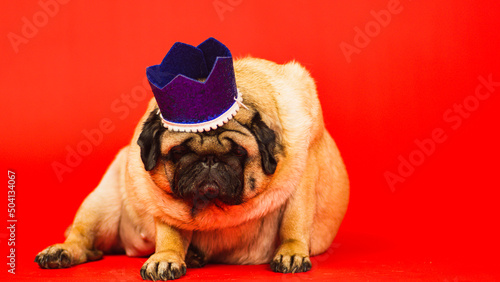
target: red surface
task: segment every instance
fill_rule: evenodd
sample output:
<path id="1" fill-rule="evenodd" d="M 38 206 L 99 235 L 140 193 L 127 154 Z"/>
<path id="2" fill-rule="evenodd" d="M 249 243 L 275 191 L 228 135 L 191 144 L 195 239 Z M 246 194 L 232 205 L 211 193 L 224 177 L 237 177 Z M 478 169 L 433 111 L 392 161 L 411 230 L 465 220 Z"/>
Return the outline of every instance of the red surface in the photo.
<path id="1" fill-rule="evenodd" d="M 310 3 L 293 1 L 219 1 L 86 2 L 74 1 L 52 7 L 49 16 L 37 1 L 2 2 L 0 33 L 1 66 L 0 70 L 2 131 L 0 161 L 4 173 L 9 169 L 16 171 L 16 275 L 7 274 L 8 229 L 0 228 L 1 275 L 11 279 L 42 278 L 46 280 L 140 280 L 139 269 L 146 258 L 112 257 L 66 270 L 40 270 L 33 261 L 35 254 L 46 246 L 63 240 L 63 234 L 82 200 L 95 186 L 118 149 L 127 144 L 151 94 L 139 96 L 147 65 L 158 64 L 175 40 L 197 45 L 211 35 L 224 42 L 237 57 L 251 55 L 282 63 L 295 59 L 307 67 L 316 80 L 327 126 L 340 147 L 352 182 L 351 204 L 340 232 L 330 252 L 314 259 L 313 271 L 305 274 L 283 275 L 272 273 L 267 265 L 251 266 L 210 265 L 202 269 L 190 270 L 184 280 L 244 279 L 372 281 L 402 280 L 451 281 L 493 281 L 499 279 L 498 261 L 499 245 L 499 126 L 500 86 L 479 89 L 481 95 L 491 94 L 483 100 L 472 99 L 482 77 L 500 81 L 500 1 L 399 1 L 314 1 Z M 396 174 L 400 165 L 411 158 L 418 164 L 391 187 L 386 180 L 387 172 Z M 91 132 L 107 121 L 101 138 L 85 151 L 85 132 Z M 0 220 L 2 226 L 7 225 L 7 184 L 5 180 Z M 87 154 L 80 159 L 67 159 L 68 151 L 79 147 Z M 58 177 L 53 168 L 54 161 L 68 166 L 69 170 Z M 359 46 L 347 59 L 340 46 Z M 355 32 L 366 27 L 372 36 L 369 41 Z M 385 21 L 378 31 L 371 10 Z M 419 153 L 419 142 L 427 145 L 427 154 Z M 464 103 L 467 110 L 459 114 L 455 105 Z M 382 9 L 392 11 L 390 23 L 386 14 Z M 133 94 L 131 102 L 120 99 Z M 28 28 L 33 19 L 38 26 Z M 434 137 L 433 146 L 426 140 Z"/>

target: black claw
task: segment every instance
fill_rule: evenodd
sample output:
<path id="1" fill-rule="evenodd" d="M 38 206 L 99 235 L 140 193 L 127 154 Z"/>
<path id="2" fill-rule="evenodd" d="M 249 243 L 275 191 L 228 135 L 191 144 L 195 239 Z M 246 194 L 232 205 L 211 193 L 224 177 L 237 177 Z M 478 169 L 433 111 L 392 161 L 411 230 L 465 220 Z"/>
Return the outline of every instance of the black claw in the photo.
<path id="1" fill-rule="evenodd" d="M 288 266 L 282 263 L 281 265 L 282 269 L 281 269 L 283 273 L 290 273 L 290 270 Z"/>
<path id="2" fill-rule="evenodd" d="M 277 272 L 277 264 L 274 260 L 272 261 L 270 266 L 272 271 L 275 272 Z"/>
<path id="3" fill-rule="evenodd" d="M 285 269 L 282 263 L 281 263 L 277 265 L 277 272 L 282 273 L 286 273 L 285 270 Z"/>
<path id="4" fill-rule="evenodd" d="M 181 274 L 181 275 L 185 275 L 187 270 L 185 265 L 183 265 L 181 269 L 182 269 Z"/>
<path id="5" fill-rule="evenodd" d="M 47 268 L 46 262 L 47 260 L 47 255 L 43 255 L 40 260 L 40 266 L 43 268 Z"/>
<path id="6" fill-rule="evenodd" d="M 158 267 L 159 263 L 158 262 L 154 262 L 154 269 L 152 273 L 149 275 L 151 276 L 153 281 L 159 280 L 157 279 L 159 278 L 157 274 L 158 274 Z"/>
<path id="7" fill-rule="evenodd" d="M 61 255 L 63 251 L 63 249 L 59 249 L 49 257 L 52 262 L 52 266 L 54 266 L 54 268 L 62 268 L 61 261 Z"/>
<path id="8" fill-rule="evenodd" d="M 280 271 L 281 267 L 281 262 L 277 260 L 275 260 L 271 263 L 271 267 L 274 272 L 282 272 Z"/>
<path id="9" fill-rule="evenodd" d="M 174 275 L 175 279 L 180 278 L 182 274 L 182 269 L 176 268 L 174 272 Z"/>
<path id="10" fill-rule="evenodd" d="M 302 272 L 304 272 L 309 271 L 312 267 L 311 262 L 307 260 L 305 259 L 307 258 L 304 258 L 302 264 Z"/>
<path id="11" fill-rule="evenodd" d="M 68 253 L 67 252 L 63 252 L 61 255 L 60 260 L 62 265 L 64 265 L 64 267 L 67 267 L 71 265 L 71 259 Z"/>
<path id="12" fill-rule="evenodd" d="M 59 257 L 60 257 L 60 256 L 64 250 L 63 249 L 59 249 L 51 256 Z"/>
<path id="13" fill-rule="evenodd" d="M 168 279 L 171 280 L 176 279 L 177 271 L 179 269 L 172 267 L 172 263 L 169 263 L 168 270 Z"/>
<path id="14" fill-rule="evenodd" d="M 307 257 L 302 258 L 294 256 L 293 255 L 290 259 L 290 264 L 287 264 L 283 263 L 283 258 L 281 255 L 278 260 L 278 258 L 276 258 L 271 262 L 270 266 L 272 271 L 276 272 L 285 273 L 294 273 L 305 272 L 310 270 L 312 266 L 310 261 L 309 261 Z M 297 266 L 296 264 L 294 267 L 294 262 L 298 261 L 299 260 L 302 262 Z"/>
<path id="15" fill-rule="evenodd" d="M 146 268 L 146 264 L 144 264 L 140 270 L 140 273 L 143 280 L 147 280 Z"/>
<path id="16" fill-rule="evenodd" d="M 159 279 L 165 281 L 163 280 L 167 280 L 169 278 L 167 277 L 168 271 L 164 271 L 158 274 L 159 275 Z"/>
<path id="17" fill-rule="evenodd" d="M 280 254 L 279 260 L 275 258 L 272 262 L 271 265 L 271 269 L 275 272 L 282 272 L 281 269 L 282 261 L 282 257 Z"/>

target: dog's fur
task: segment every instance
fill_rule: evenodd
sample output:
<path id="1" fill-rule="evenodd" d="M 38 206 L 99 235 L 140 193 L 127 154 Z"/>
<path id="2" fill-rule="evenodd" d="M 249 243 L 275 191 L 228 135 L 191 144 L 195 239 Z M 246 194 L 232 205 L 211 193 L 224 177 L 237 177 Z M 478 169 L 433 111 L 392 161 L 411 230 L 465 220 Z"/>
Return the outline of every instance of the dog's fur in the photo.
<path id="1" fill-rule="evenodd" d="M 236 264 L 252 264 L 271 263 L 271 270 L 284 273 L 308 271 L 311 267 L 309 257 L 324 252 L 332 243 L 346 211 L 349 197 L 349 185 L 346 171 L 336 145 L 324 126 L 321 108 L 317 96 L 314 82 L 305 69 L 295 62 L 282 65 L 259 59 L 248 58 L 235 61 L 234 67 L 238 89 L 247 108 L 240 108 L 235 117 L 219 129 L 201 133 L 185 133 L 169 131 L 162 126 L 155 100 L 151 100 L 147 110 L 136 128 L 131 144 L 120 151 L 98 186 L 85 200 L 78 211 L 64 243 L 50 246 L 38 254 L 35 261 L 43 268 L 56 268 L 67 267 L 101 258 L 103 252 L 124 252 L 130 256 L 151 256 L 140 271 L 143 279 L 162 280 L 178 278 L 185 273 L 187 267 L 199 267 L 209 262 Z M 221 164 L 201 178 L 198 173 L 215 162 Z M 204 176 L 212 179 L 209 184 L 203 182 Z"/>

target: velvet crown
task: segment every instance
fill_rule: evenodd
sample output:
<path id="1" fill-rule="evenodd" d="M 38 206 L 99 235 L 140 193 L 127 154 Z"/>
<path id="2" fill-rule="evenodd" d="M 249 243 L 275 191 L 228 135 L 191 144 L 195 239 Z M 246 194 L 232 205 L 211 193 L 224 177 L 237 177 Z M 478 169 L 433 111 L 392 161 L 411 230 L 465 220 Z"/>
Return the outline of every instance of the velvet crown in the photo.
<path id="1" fill-rule="evenodd" d="M 196 47 L 184 43 L 178 42 L 173 45 L 163 60 L 160 65 L 154 65 L 147 68 L 146 73 L 159 109 L 165 127 L 174 131 L 197 132 L 207 131 L 221 126 L 234 116 L 238 110 L 241 102 L 241 97 L 238 92 L 235 79 L 232 55 L 228 48 L 216 39 L 210 38 Z"/>

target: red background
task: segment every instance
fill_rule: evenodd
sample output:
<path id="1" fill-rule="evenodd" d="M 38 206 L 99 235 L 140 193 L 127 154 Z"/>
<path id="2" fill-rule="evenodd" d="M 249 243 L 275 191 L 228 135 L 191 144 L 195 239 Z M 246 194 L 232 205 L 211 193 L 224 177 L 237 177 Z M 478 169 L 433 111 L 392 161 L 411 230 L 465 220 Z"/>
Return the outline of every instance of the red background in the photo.
<path id="1" fill-rule="evenodd" d="M 8 233 L 5 227 L 0 228 L 1 274 L 10 278 L 51 277 L 55 280 L 71 277 L 85 280 L 95 275 L 98 279 L 139 280 L 139 268 L 146 259 L 116 256 L 66 270 L 40 270 L 33 261 L 37 252 L 49 245 L 63 240 L 63 232 L 70 223 L 81 201 L 96 185 L 118 149 L 127 144 L 151 94 L 129 105 L 119 99 L 142 85 L 147 66 L 159 63 L 175 41 L 197 44 L 212 36 L 226 44 L 236 58 L 250 55 L 282 63 L 295 59 L 308 68 L 316 81 L 327 127 L 336 140 L 346 163 L 352 184 L 350 207 L 339 234 L 328 253 L 314 259 L 312 272 L 298 275 L 273 274 L 268 265 L 250 266 L 210 265 L 203 269 L 189 270 L 185 279 L 229 279 L 233 278 L 371 280 L 488 281 L 498 279 L 499 224 L 499 125 L 500 87 L 496 86 L 490 97 L 474 105 L 471 97 L 480 83 L 478 76 L 500 81 L 500 1 L 399 1 L 400 13 L 392 14 L 390 22 L 378 32 L 371 11 L 378 12 L 397 0 L 308 1 L 221 1 L 196 1 L 100 2 L 70 1 L 48 15 L 37 1 L 3 1 L 0 11 L 0 46 L 2 61 L 0 70 L 2 131 L 0 157 L 3 172 L 9 169 L 16 171 L 16 275 L 8 275 L 6 263 Z M 67 165 L 68 146 L 74 149 L 86 139 L 82 131 L 96 129 L 104 118 L 112 121 L 112 128 L 80 163 L 58 178 L 52 166 L 55 161 Z M 419 159 L 417 142 L 430 138 L 435 129 L 442 129 L 446 137 L 429 155 Z M 340 46 L 342 42 L 355 46 L 356 28 L 364 29 L 367 24 L 373 37 L 347 59 Z M 397 174 L 402 158 L 408 160 L 410 156 L 422 163 L 391 187 L 384 176 L 389 172 Z M 2 189 L 1 226 L 7 225 L 7 180 Z M 467 119 L 455 114 L 443 118 L 448 110 L 467 102 Z M 26 21 L 36 25 L 29 31 Z"/>

